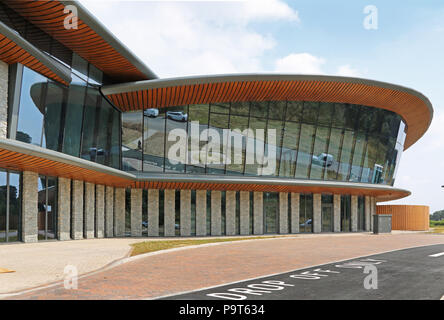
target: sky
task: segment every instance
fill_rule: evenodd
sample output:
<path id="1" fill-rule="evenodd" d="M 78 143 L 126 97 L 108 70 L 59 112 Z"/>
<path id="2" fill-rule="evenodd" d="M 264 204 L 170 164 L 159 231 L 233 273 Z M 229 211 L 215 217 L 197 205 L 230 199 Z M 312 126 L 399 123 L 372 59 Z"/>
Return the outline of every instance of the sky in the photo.
<path id="1" fill-rule="evenodd" d="M 370 0 L 309 0 L 179 1 L 156 1 L 80 0 L 81 3 L 161 78 L 205 74 L 278 72 L 282 73 L 338 75 L 359 77 L 393 83 L 417 90 L 429 98 L 434 108 L 434 119 L 428 131 L 418 142 L 403 153 L 394 186 L 411 191 L 413 195 L 390 203 L 425 205 L 430 206 L 431 213 L 444 208 L 444 141 L 444 0 L 394 0 L 390 1 Z M 369 21 L 375 26 L 376 18 L 370 21 L 368 17 L 370 13 L 364 10 L 369 4 L 377 8 L 377 29 L 366 28 L 364 22 Z"/>

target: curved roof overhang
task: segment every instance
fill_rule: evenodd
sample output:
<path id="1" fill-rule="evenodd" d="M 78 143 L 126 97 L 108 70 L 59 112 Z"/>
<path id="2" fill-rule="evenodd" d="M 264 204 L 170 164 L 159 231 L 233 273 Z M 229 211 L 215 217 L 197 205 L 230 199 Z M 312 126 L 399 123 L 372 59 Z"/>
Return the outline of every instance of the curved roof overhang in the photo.
<path id="1" fill-rule="evenodd" d="M 398 199 L 411 195 L 409 191 L 388 186 L 357 183 L 273 178 L 261 177 L 243 177 L 202 175 L 202 176 L 179 174 L 157 174 L 126 172 L 58 152 L 10 139 L 0 139 L 0 167 L 11 170 L 36 172 L 43 175 L 61 177 L 117 187 L 123 187 L 161 189 L 223 190 L 242 191 L 275 192 L 320 193 L 364 195 L 376 197 L 378 202 Z"/>
<path id="2" fill-rule="evenodd" d="M 57 82 L 67 85 L 71 82 L 71 71 L 60 63 L 49 56 L 43 53 L 23 38 L 16 32 L 0 21 L 0 60 L 9 64 L 20 63 L 40 74 Z"/>
<path id="3" fill-rule="evenodd" d="M 123 111 L 132 111 L 150 108 L 158 108 L 190 104 L 213 103 L 219 102 L 291 100 L 318 101 L 344 103 L 362 105 L 384 109 L 395 112 L 403 118 L 408 128 L 405 144 L 405 150 L 422 137 L 430 125 L 433 115 L 433 109 L 429 100 L 422 94 L 412 89 L 388 83 L 358 78 L 316 75 L 262 74 L 239 74 L 235 75 L 213 75 L 151 80 L 106 86 L 102 88 L 102 93 L 108 97 L 116 107 Z"/>
<path id="4" fill-rule="evenodd" d="M 112 79 L 117 82 L 156 79 L 157 77 L 152 71 L 123 44 L 86 9 L 78 1 L 70 0 L 66 1 L 56 0 L 3 0 L 3 2 L 27 20 L 32 23 L 89 62 L 101 70 Z M 64 13 L 65 6 L 73 5 L 77 8 L 78 14 L 78 29 L 65 29 L 64 25 L 64 21 L 68 14 Z"/>

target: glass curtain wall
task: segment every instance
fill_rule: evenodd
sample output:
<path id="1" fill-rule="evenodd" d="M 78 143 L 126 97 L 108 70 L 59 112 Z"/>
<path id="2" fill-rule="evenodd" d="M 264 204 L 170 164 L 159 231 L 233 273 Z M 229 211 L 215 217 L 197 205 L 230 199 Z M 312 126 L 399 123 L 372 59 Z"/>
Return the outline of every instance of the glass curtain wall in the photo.
<path id="1" fill-rule="evenodd" d="M 127 112 L 122 115 L 123 129 L 122 139 L 123 145 L 123 167 L 129 171 L 183 173 L 270 176 L 317 180 L 332 180 L 387 184 L 391 185 L 404 142 L 400 133 L 405 130 L 400 117 L 390 111 L 363 106 L 335 103 L 291 101 L 270 101 L 266 102 L 218 103 L 180 106 L 157 109 L 148 109 L 143 112 Z"/>
<path id="2" fill-rule="evenodd" d="M 100 72 L 93 66 L 74 54 L 72 70 L 72 84 L 68 87 L 58 84 L 25 67 L 23 71 L 19 108 L 17 112 L 17 131 L 14 139 L 95 162 L 116 168 L 120 168 L 120 112 L 111 105 L 100 93 L 97 86 L 102 77 Z"/>
<path id="3" fill-rule="evenodd" d="M 342 195 L 341 198 L 341 231 L 344 232 L 350 232 L 351 230 L 351 196 L 349 195 Z"/>
<path id="4" fill-rule="evenodd" d="M 365 217 L 365 197 L 363 196 L 358 196 L 358 217 L 357 222 L 358 226 L 357 227 L 358 231 L 364 231 L 365 229 L 365 222 L 366 224 Z"/>
<path id="5" fill-rule="evenodd" d="M 0 242 L 14 242 L 20 240 L 20 229 L 21 207 L 21 191 L 20 174 L 11 172 L 0 171 Z"/>

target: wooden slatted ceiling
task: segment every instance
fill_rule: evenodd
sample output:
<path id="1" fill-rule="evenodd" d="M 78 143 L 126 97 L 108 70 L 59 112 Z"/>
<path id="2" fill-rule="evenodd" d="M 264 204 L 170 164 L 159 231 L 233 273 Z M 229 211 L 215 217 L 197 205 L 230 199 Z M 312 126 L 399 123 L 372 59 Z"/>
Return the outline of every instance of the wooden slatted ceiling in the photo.
<path id="1" fill-rule="evenodd" d="M 107 95 L 113 104 L 123 111 L 132 111 L 150 108 L 159 108 L 190 104 L 214 103 L 252 101 L 295 100 L 347 103 L 375 107 L 392 111 L 402 116 L 408 127 L 408 132 L 405 143 L 405 150 L 419 139 L 425 132 L 430 124 L 431 114 L 429 109 L 424 101 L 415 95 L 398 90 L 390 89 L 359 83 L 353 83 L 333 81 L 281 81 L 277 80 L 267 81 L 258 80 L 258 81 L 221 82 L 204 84 L 195 84 L 170 87 L 157 88 Z"/>
<path id="2" fill-rule="evenodd" d="M 100 36 L 85 23 L 80 19 L 78 19 L 78 29 L 70 29 L 68 30 L 64 28 L 64 20 L 67 15 L 64 11 L 65 6 L 57 0 L 3 0 L 7 5 L 29 21 L 75 52 L 80 56 L 94 65 L 112 78 L 121 81 L 129 81 L 148 80 L 147 76 L 137 69 L 134 65 L 118 52 Z"/>
<path id="3" fill-rule="evenodd" d="M 65 85 L 68 85 L 68 83 L 62 79 L 40 61 L 28 52 L 7 37 L 0 33 L 0 60 L 5 62 L 9 64 L 20 63 L 40 74 L 46 77 L 56 81 Z"/>
<path id="4" fill-rule="evenodd" d="M 172 182 L 146 181 L 139 181 L 129 178 L 128 179 L 114 175 L 83 168 L 82 167 L 17 152 L 0 148 L 0 167 L 6 169 L 18 171 L 30 171 L 49 176 L 62 177 L 89 182 L 96 184 L 118 187 L 125 187 L 149 189 L 169 189 L 216 190 L 251 191 L 262 192 L 281 192 L 314 193 L 330 193 L 343 194 L 368 195 L 378 197 L 379 200 L 393 200 L 409 196 L 408 192 L 400 190 L 394 190 L 360 189 L 349 187 L 313 186 L 292 186 L 276 185 L 244 184 L 235 184 L 215 183 L 207 182 L 203 183 L 195 182 Z"/>

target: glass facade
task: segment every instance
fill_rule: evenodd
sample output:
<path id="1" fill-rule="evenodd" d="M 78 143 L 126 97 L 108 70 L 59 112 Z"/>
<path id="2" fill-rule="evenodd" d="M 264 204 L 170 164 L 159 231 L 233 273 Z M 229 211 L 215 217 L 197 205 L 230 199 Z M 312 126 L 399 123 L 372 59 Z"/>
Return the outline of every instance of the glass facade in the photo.
<path id="1" fill-rule="evenodd" d="M 0 242 L 12 242 L 20 240 L 20 229 L 21 207 L 21 177 L 19 173 L 0 171 Z"/>
<path id="2" fill-rule="evenodd" d="M 341 181 L 393 185 L 397 164 L 402 153 L 405 136 L 405 126 L 400 116 L 390 111 L 365 106 L 334 103 L 291 101 L 253 102 L 219 103 L 181 106 L 122 113 L 122 165 L 124 170 L 133 171 L 230 175 L 263 176 L 317 180 L 336 180 Z"/>
<path id="3" fill-rule="evenodd" d="M 116 168 L 120 168 L 120 112 L 111 105 L 101 95 L 97 87 L 91 87 L 88 76 L 86 81 L 73 73 L 74 82 L 67 88 L 45 78 L 25 67 L 23 72 L 23 76 L 17 122 L 17 131 L 15 135 L 16 140 L 29 143 Z"/>

